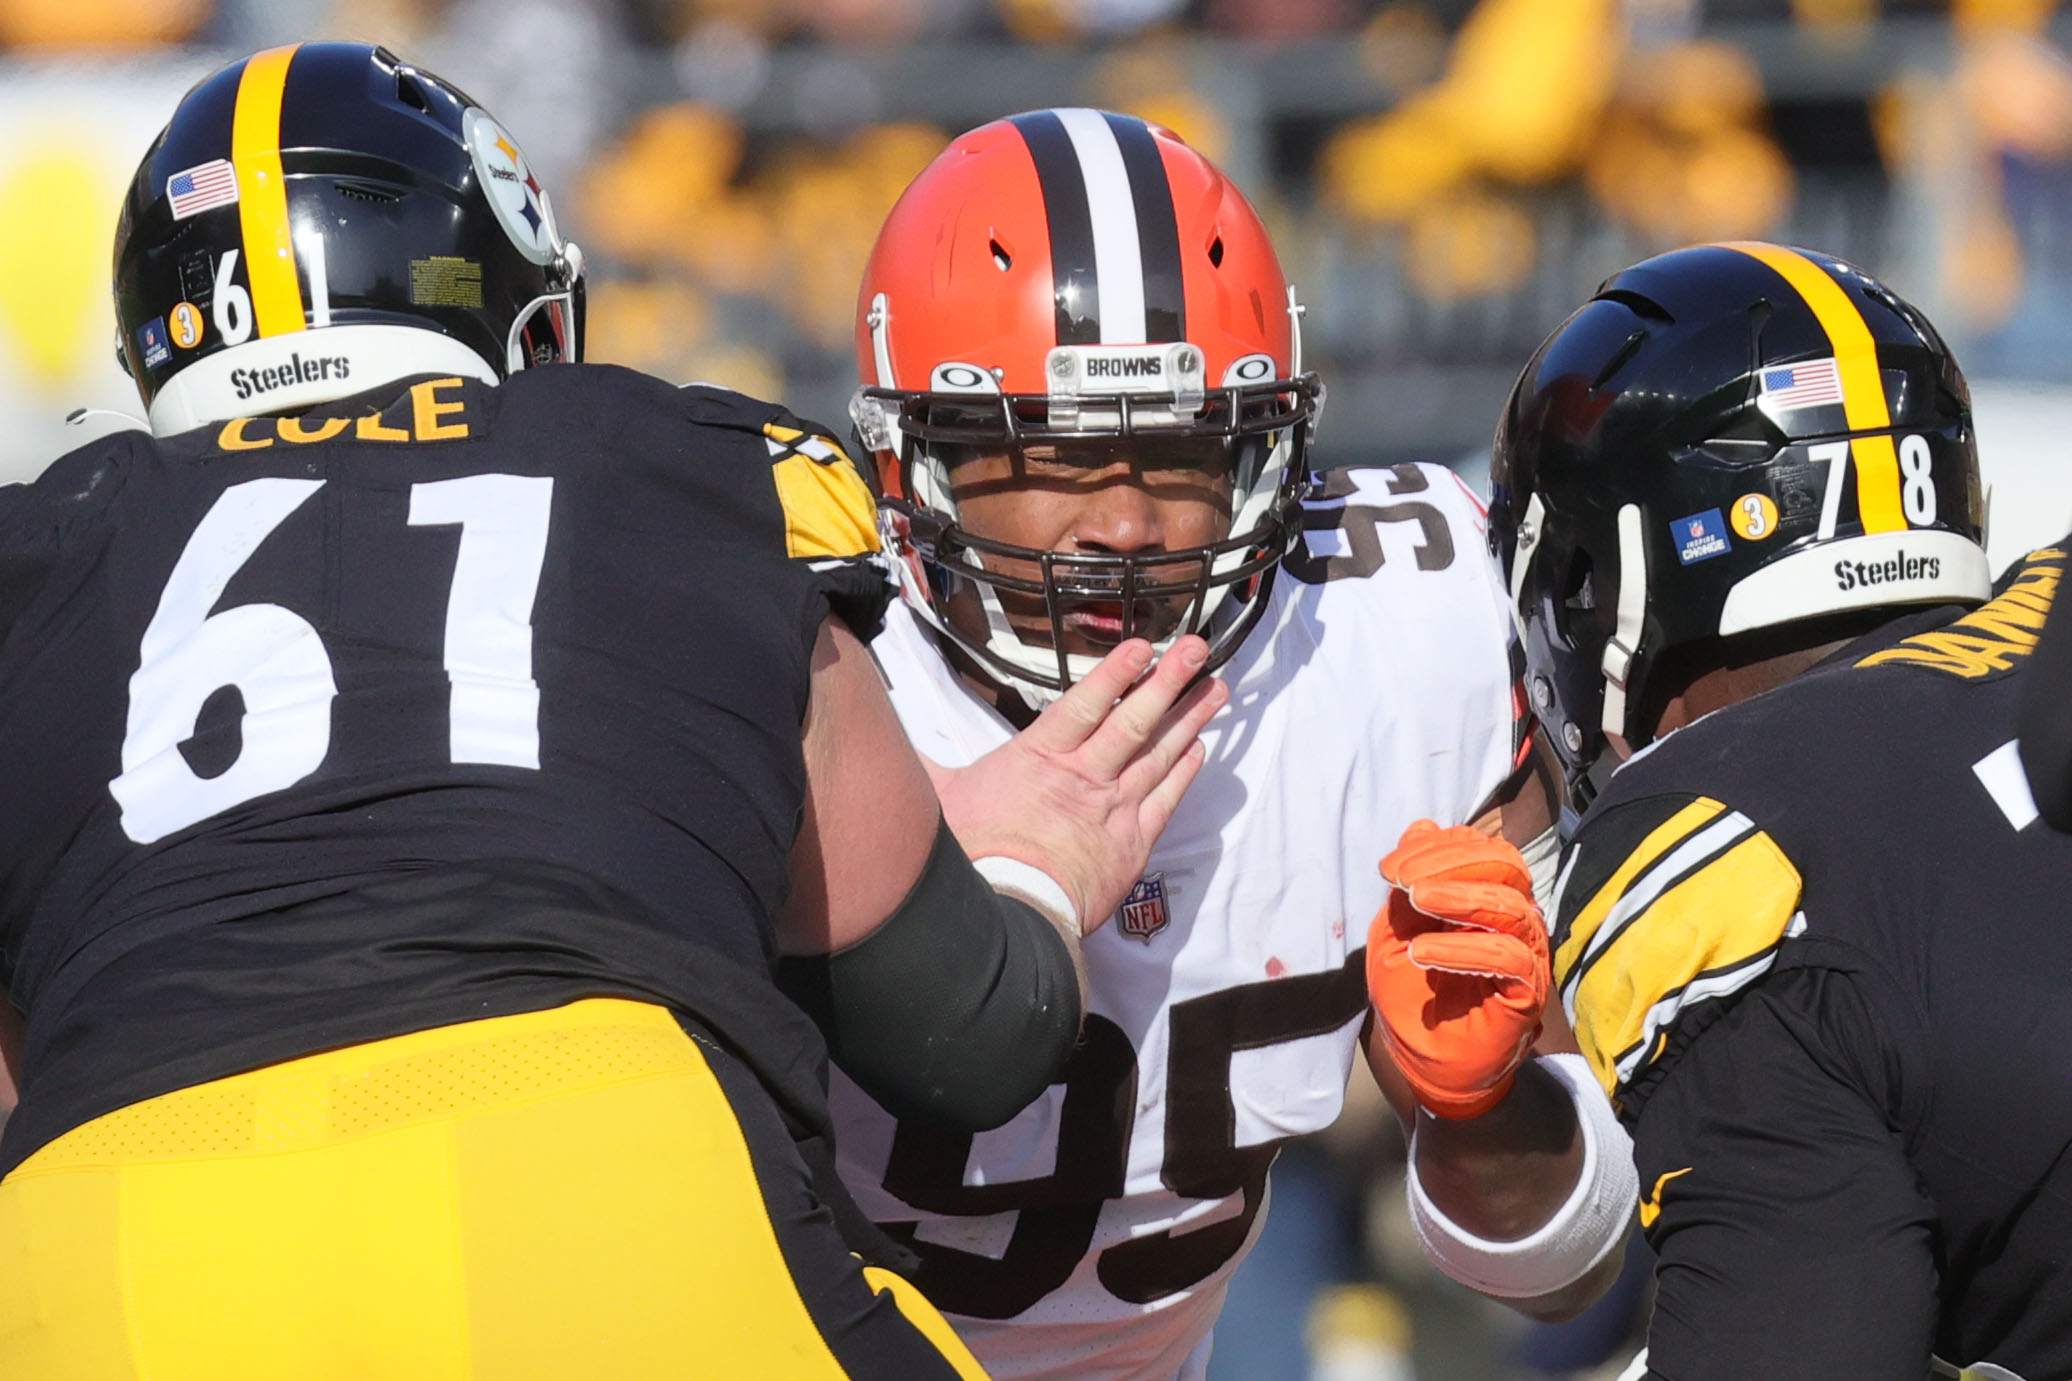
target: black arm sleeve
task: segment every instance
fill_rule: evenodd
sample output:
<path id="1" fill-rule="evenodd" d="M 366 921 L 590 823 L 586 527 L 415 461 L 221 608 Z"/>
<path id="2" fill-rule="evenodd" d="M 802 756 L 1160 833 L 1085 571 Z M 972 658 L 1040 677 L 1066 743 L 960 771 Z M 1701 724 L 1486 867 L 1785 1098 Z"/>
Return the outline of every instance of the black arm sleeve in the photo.
<path id="1" fill-rule="evenodd" d="M 1918 1381 L 1928 1373 L 1939 1301 L 1933 1250 L 1933 1210 L 1884 1111 L 1886 1062 L 1873 1012 L 1852 974 L 1795 969 L 1766 978 L 1681 1053 L 1641 1110 L 1634 1143 L 1642 1190 L 1642 1221 L 1659 1261 L 1647 1376 L 1655 1381 L 1745 1381 L 1749 1378 L 1847 1377 L 1854 1381 Z"/>
<path id="2" fill-rule="evenodd" d="M 920 878 L 900 907 L 869 936 L 831 955 L 789 958 L 779 965 L 779 983 L 821 1027 L 835 1062 L 890 1113 L 962 1131 L 985 1130 L 1003 1123 L 1034 1099 L 1058 1076 L 1076 1041 L 1081 1015 L 1077 976 L 1069 947 L 1048 920 L 1031 906 L 998 893 L 979 875 L 946 825 L 942 825 Z"/>

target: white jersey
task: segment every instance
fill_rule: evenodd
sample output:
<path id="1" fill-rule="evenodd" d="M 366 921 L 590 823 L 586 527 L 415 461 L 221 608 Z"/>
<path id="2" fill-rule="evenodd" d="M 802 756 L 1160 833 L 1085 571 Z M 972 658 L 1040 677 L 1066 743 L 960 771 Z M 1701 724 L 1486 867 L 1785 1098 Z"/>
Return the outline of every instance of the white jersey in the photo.
<path id="1" fill-rule="evenodd" d="M 1258 1231 L 1268 1168 L 1282 1140 L 1324 1128 L 1338 1115 L 1366 1010 L 1363 941 L 1386 890 L 1377 863 L 1414 819 L 1466 822 L 1509 771 L 1514 732 L 1507 604 L 1485 550 L 1483 509 L 1450 471 L 1410 465 L 1335 471 L 1305 514 L 1305 535 L 1275 581 L 1262 618 L 1221 672 L 1233 694 L 1203 734 L 1209 753 L 1122 911 L 1085 943 L 1090 994 L 1083 1037 L 1063 1080 L 1001 1128 L 969 1137 L 897 1122 L 837 1071 L 833 1095 L 841 1173 L 865 1211 L 923 1256 L 921 1285 L 995 1377 L 1160 1378 L 1199 1374 L 1228 1280 Z M 960 680 L 923 624 L 901 604 L 873 646 L 916 750 L 945 765 L 962 765 L 1009 739 L 1011 727 Z"/>

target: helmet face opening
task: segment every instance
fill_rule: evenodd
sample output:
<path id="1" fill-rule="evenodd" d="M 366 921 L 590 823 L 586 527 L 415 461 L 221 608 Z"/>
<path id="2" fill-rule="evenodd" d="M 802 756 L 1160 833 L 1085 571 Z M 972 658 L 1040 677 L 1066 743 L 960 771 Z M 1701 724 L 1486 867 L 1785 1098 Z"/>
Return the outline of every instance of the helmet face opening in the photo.
<path id="1" fill-rule="evenodd" d="M 858 356 L 864 384 L 851 407 L 861 441 L 877 462 L 889 538 L 909 605 L 996 680 L 1040 706 L 1094 666 L 1089 648 L 1141 635 L 1161 644 L 1190 631 L 1209 638 L 1213 665 L 1227 659 L 1257 620 L 1274 571 L 1291 546 L 1322 385 L 1300 367 L 1299 310 L 1256 214 L 1216 168 L 1169 133 L 1135 118 L 1085 109 L 1021 114 L 966 133 L 914 181 L 888 219 L 872 255 L 859 305 Z M 1187 548 L 1105 552 L 1096 541 L 1059 539 L 1055 551 L 1010 542 L 959 507 L 962 462 L 973 453 L 1010 458 L 1009 486 L 1043 487 L 1056 467 L 1129 465 L 1107 483 L 1192 471 L 1228 484 L 1228 525 Z"/>
<path id="2" fill-rule="evenodd" d="M 930 622 L 997 680 L 1059 694 L 1088 669 L 1105 648 L 1138 636 L 1162 645 L 1189 633 L 1209 640 L 1211 669 L 1227 660 L 1258 619 L 1275 570 L 1296 533 L 1300 491 L 1289 473 L 1262 502 L 1248 505 L 1257 517 L 1239 529 L 1226 517 L 1223 536 L 1198 546 L 1128 552 L 1062 551 L 1021 545 L 980 534 L 941 507 L 888 498 L 887 511 L 924 584 Z M 1148 466 L 1104 482 L 1142 485 L 1148 492 L 1182 488 L 1231 506 L 1238 448 L 1217 448 L 1222 458 L 1211 468 Z M 1016 458 L 1009 493 L 1059 484 L 1081 487 L 1086 480 L 1060 478 L 1067 465 L 1114 470 L 1110 440 L 1074 460 Z"/>
<path id="3" fill-rule="evenodd" d="M 888 390 L 864 390 L 858 407 L 900 405 L 901 459 L 885 466 L 891 545 L 909 556 L 910 589 L 929 621 L 992 676 L 1038 700 L 1061 693 L 1097 661 L 1096 651 L 1137 636 L 1161 646 L 1190 632 L 1210 641 L 1210 669 L 1225 663 L 1259 617 L 1275 571 L 1299 531 L 1299 504 L 1306 473 L 1289 458 L 1306 454 L 1308 430 L 1320 390 L 1311 376 L 1184 399 L 1165 393 L 1079 396 L 1077 414 L 1059 426 L 1050 397 L 897 396 Z M 1084 491 L 1092 484 L 1135 485 L 1151 497 L 1190 499 L 1222 508 L 1220 532 L 1198 545 L 1127 552 L 1056 550 L 1019 544 L 974 529 L 965 506 L 993 496 Z M 992 478 L 972 482 L 975 459 L 992 458 Z M 1089 424 L 1105 410 L 1111 425 Z"/>

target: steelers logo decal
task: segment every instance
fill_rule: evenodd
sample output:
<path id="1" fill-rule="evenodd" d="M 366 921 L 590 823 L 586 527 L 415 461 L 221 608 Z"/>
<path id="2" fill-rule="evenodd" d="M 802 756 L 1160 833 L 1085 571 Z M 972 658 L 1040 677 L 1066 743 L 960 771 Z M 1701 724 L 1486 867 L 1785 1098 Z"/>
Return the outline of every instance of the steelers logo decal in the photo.
<path id="1" fill-rule="evenodd" d="M 203 335 L 203 317 L 193 303 L 182 301 L 169 312 L 167 318 L 170 335 L 174 345 L 182 349 L 191 349 L 198 345 Z"/>
<path id="2" fill-rule="evenodd" d="M 466 140 L 480 186 L 497 218 L 517 248 L 532 262 L 544 265 L 555 260 L 562 246 L 547 197 L 513 139 L 481 109 L 470 108 L 463 119 Z"/>
<path id="3" fill-rule="evenodd" d="M 1749 493 L 1735 500 L 1731 509 L 1731 523 L 1735 532 L 1744 540 L 1759 541 L 1768 538 L 1775 532 L 1778 519 L 1778 510 L 1774 501 L 1765 494 Z"/>

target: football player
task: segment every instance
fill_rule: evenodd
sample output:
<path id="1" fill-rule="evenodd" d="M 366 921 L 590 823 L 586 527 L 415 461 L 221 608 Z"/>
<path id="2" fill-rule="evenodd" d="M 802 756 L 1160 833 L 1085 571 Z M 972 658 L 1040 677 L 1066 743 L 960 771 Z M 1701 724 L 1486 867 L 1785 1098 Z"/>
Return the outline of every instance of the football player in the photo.
<path id="1" fill-rule="evenodd" d="M 1194 730 L 1224 699 L 1201 638 L 1121 644 L 1020 741 L 974 765 L 950 835 L 863 646 L 888 597 L 870 492 L 838 447 L 777 406 L 576 361 L 581 344 L 581 262 L 508 131 L 451 85 L 364 44 L 308 44 L 254 54 L 196 85 L 144 158 L 122 210 L 115 256 L 120 345 L 154 429 L 88 445 L 0 498 L 0 969 L 24 1025 L 5 1042 L 24 1095 L 0 1146 L 0 1376 L 42 1378 L 972 1377 L 977 1365 L 912 1287 L 850 1255 L 874 1237 L 832 1180 L 822 1069 L 829 1044 L 877 1097 L 940 1126 L 988 1127 L 1037 1093 L 1071 1050 L 1081 1012 L 1078 931 L 1115 908 L 1201 758 Z M 822 1001 L 828 1043 L 774 987 L 776 955 L 788 951 Z"/>
<path id="2" fill-rule="evenodd" d="M 1080 1046 L 1054 1085 L 1002 1128 L 979 1136 L 899 1116 L 839 1077 L 834 1088 L 843 1172 L 866 1210 L 919 1256 L 918 1280 L 996 1377 L 1199 1377 L 1228 1280 L 1259 1229 L 1269 1168 L 1281 1143 L 1333 1121 L 1360 1043 L 1416 1135 L 1410 1201 L 1428 1248 L 1454 1276 L 1538 1314 L 1579 1308 L 1616 1270 L 1633 1194 L 1623 1135 L 1574 1054 L 1532 1060 L 1547 940 L 1518 851 L 1467 827 L 1521 779 L 1505 599 L 1482 552 L 1483 509 L 1447 470 L 1412 464 L 1344 469 L 1313 485 L 1304 465 L 1323 390 L 1302 364 L 1299 310 L 1258 216 L 1220 170 L 1167 131 L 1125 115 L 1067 108 L 1014 115 L 961 136 L 908 187 L 880 233 L 859 298 L 857 428 L 875 458 L 903 597 L 874 648 L 907 734 L 934 763 L 962 765 L 1007 743 L 1125 639 L 1205 637 L 1233 701 L 1205 733 L 1209 759 L 1119 913 L 1086 947 L 1090 1004 Z M 1387 913 L 1377 860 L 1421 816 L 1440 820 L 1387 865 L 1407 891 Z M 1548 820 L 1511 812 L 1507 828 L 1551 854 Z"/>
<path id="3" fill-rule="evenodd" d="M 2039 824 L 2016 746 L 2018 702 L 2067 557 L 2062 547 L 2036 551 L 1991 587 L 1970 402 L 1957 362 L 1924 316 L 1867 273 L 1829 256 L 1759 242 L 1682 249 L 1618 273 L 1546 341 L 1518 381 L 1496 438 L 1491 527 L 1527 638 L 1528 680 L 1585 815 L 1562 868 L 1553 961 L 1560 997 L 1586 1058 L 1633 1133 L 1646 1233 L 1659 1258 L 1646 1376 L 1667 1381 L 1762 1377 L 1922 1378 L 1935 1354 L 1981 1378 L 2072 1376 L 2072 1182 L 2071 1019 L 2062 990 L 2072 957 L 2062 898 L 2072 885 L 2072 840 Z"/>

